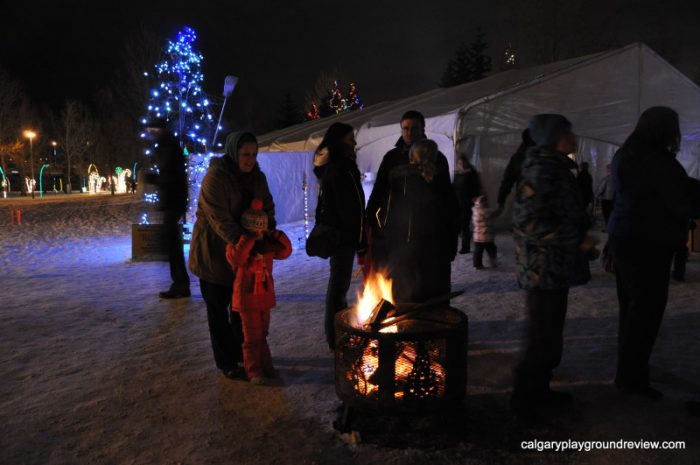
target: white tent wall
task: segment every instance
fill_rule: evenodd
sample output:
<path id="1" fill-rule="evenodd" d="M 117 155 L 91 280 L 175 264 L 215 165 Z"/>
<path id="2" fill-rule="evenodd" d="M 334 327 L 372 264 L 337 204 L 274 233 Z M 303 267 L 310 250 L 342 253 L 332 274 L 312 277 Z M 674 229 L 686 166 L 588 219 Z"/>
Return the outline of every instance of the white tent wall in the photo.
<path id="1" fill-rule="evenodd" d="M 317 182 L 312 170 L 313 166 L 313 152 L 266 152 L 258 154 L 258 162 L 261 169 L 266 175 L 269 187 L 275 203 L 276 219 L 279 224 L 283 224 L 303 220 L 305 212 L 304 207 L 304 192 L 303 187 L 305 177 L 307 184 L 307 209 L 309 221 L 313 222 L 317 199 Z"/>

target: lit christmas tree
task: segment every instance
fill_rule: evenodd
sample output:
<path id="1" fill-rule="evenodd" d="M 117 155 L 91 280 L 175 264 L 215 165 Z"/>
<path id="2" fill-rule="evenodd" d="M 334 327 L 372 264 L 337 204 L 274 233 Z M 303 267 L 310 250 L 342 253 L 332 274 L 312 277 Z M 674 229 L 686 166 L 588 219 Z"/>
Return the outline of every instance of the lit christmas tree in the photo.
<path id="1" fill-rule="evenodd" d="M 312 98 L 305 119 L 310 120 L 317 119 L 350 111 L 362 109 L 363 105 L 358 95 L 356 86 L 354 82 L 349 83 L 347 95 L 344 95 L 340 86 L 336 79 L 333 83 L 333 88 L 329 90 L 326 96 L 322 98 L 320 108 Z"/>
<path id="2" fill-rule="evenodd" d="M 154 80 L 147 108 L 147 114 L 142 121 L 145 125 L 150 119 L 163 118 L 168 122 L 168 126 L 178 140 L 187 160 L 187 169 L 190 187 L 189 198 L 188 217 L 192 217 L 202 179 L 206 170 L 211 154 L 207 149 L 208 142 L 212 135 L 215 124 L 210 109 L 210 103 L 202 88 L 204 77 L 201 68 L 203 55 L 192 47 L 197 35 L 191 27 L 184 27 L 177 35 L 177 41 L 167 40 L 164 60 L 156 65 L 154 74 L 143 73 Z M 146 155 L 153 154 L 153 144 L 146 148 Z M 158 198 L 152 195 L 145 200 L 153 202 Z M 149 222 L 145 215 L 141 222 Z M 157 165 L 151 168 L 157 170 Z"/>

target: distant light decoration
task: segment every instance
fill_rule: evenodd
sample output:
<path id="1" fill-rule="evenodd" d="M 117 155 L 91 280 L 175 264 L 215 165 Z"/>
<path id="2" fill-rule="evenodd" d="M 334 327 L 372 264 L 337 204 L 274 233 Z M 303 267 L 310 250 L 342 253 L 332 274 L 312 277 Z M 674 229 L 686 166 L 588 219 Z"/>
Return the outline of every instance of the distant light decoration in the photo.
<path id="1" fill-rule="evenodd" d="M 514 50 L 510 43 L 508 43 L 505 49 L 504 54 L 504 69 L 508 69 L 512 68 L 516 66 L 516 55 Z"/>
<path id="2" fill-rule="evenodd" d="M 147 110 L 147 116 L 141 119 L 146 124 L 150 119 L 161 118 L 166 120 L 168 127 L 179 141 L 186 159 L 186 170 L 188 174 L 189 192 L 189 203 L 186 215 L 190 219 L 195 207 L 203 174 L 206 170 L 211 155 L 208 151 L 206 141 L 210 140 L 214 129 L 213 118 L 211 114 L 211 98 L 205 94 L 202 88 L 204 77 L 201 69 L 204 56 L 192 46 L 198 37 L 192 27 L 185 27 L 177 33 L 176 41 L 168 40 L 164 52 L 164 59 L 154 67 L 155 72 L 149 75 L 153 80 Z M 151 142 L 144 152 L 149 156 L 153 154 L 157 145 Z M 157 194 L 148 194 L 144 199 L 150 203 L 157 202 Z"/>

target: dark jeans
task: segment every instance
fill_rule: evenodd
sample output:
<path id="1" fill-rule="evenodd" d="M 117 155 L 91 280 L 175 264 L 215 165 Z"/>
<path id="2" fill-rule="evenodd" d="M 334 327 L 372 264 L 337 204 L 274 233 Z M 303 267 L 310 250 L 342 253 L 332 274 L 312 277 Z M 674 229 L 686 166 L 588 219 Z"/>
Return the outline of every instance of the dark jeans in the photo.
<path id="1" fill-rule="evenodd" d="M 483 267 L 483 254 L 484 250 L 486 251 L 488 256 L 493 260 L 497 258 L 497 248 L 494 242 L 474 242 L 473 261 L 473 266 L 479 268 Z"/>
<path id="2" fill-rule="evenodd" d="M 163 221 L 163 235 L 162 239 L 167 251 L 170 269 L 170 273 L 172 282 L 170 290 L 180 291 L 189 290 L 190 281 L 185 264 L 181 228 L 180 229 L 179 220 L 182 215 L 177 216 L 173 214 L 165 213 Z"/>
<path id="3" fill-rule="evenodd" d="M 644 387 L 649 385 L 649 360 L 667 303 L 672 252 L 661 252 L 653 250 L 639 250 L 639 258 L 615 256 L 617 293 L 619 305 L 618 362 L 615 383 L 620 387 Z"/>
<path id="4" fill-rule="evenodd" d="M 552 377 L 552 370 L 558 366 L 561 360 L 563 347 L 563 329 L 567 310 L 569 287 L 564 289 L 546 290 L 533 289 L 526 291 L 526 305 L 529 321 L 529 325 L 527 337 L 527 347 L 522 361 L 516 366 L 514 384 L 513 395 L 525 397 L 536 396 L 548 390 L 550 381 Z"/>
<path id="5" fill-rule="evenodd" d="M 216 366 L 221 370 L 236 368 L 239 362 L 243 362 L 242 346 L 243 338 L 241 320 L 238 312 L 231 312 L 229 308 L 231 302 L 233 285 L 226 286 L 205 281 L 200 279 L 201 292 L 207 307 L 207 316 L 210 335 Z"/>
<path id="6" fill-rule="evenodd" d="M 351 282 L 355 253 L 353 248 L 345 247 L 341 247 L 336 254 L 330 257 L 330 275 L 328 283 L 325 306 L 325 333 L 328 344 L 331 349 L 334 349 L 335 345 L 334 318 L 336 313 L 348 307 L 346 296 L 348 290 Z"/>

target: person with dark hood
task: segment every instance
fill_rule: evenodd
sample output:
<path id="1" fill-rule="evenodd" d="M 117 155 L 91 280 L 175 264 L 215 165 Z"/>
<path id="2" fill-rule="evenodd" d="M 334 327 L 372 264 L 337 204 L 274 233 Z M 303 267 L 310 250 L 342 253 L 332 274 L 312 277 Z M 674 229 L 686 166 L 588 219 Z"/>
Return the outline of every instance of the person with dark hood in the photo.
<path id="1" fill-rule="evenodd" d="M 526 128 L 521 135 L 521 143 L 514 154 L 511 157 L 507 165 L 498 191 L 497 200 L 498 207 L 493 213 L 494 217 L 499 216 L 504 210 L 506 201 L 511 191 L 520 179 L 521 173 L 521 167 L 527 150 L 535 144 L 531 137 L 529 129 Z"/>
<path id="2" fill-rule="evenodd" d="M 330 257 L 330 273 L 326 295 L 324 324 L 326 339 L 330 349 L 334 351 L 335 345 L 334 319 L 336 313 L 348 307 L 346 296 L 351 282 L 355 253 L 363 253 L 366 248 L 365 231 L 365 201 L 360 174 L 356 161 L 355 148 L 356 144 L 353 127 L 342 123 L 334 123 L 328 129 L 315 154 L 314 161 L 314 172 L 319 182 L 319 197 L 316 213 L 316 221 L 332 227 L 338 231 L 340 236 L 339 247 Z"/>
<path id="3" fill-rule="evenodd" d="M 686 241 L 689 219 L 700 216 L 700 196 L 699 181 L 689 177 L 675 157 L 680 147 L 681 136 L 678 114 L 670 108 L 661 106 L 648 108 L 641 115 L 634 130 L 614 156 L 612 163 L 612 176 L 615 189 L 615 201 L 608 225 L 609 245 L 615 264 L 619 309 L 618 358 L 615 385 L 624 393 L 656 400 L 662 398 L 662 393 L 650 385 L 649 361 L 667 302 L 671 263 L 674 252 Z"/>
<path id="4" fill-rule="evenodd" d="M 481 183 L 479 175 L 474 166 L 470 164 L 466 156 L 462 155 L 457 160 L 453 185 L 458 203 L 458 212 L 460 232 L 462 239 L 462 244 L 459 253 L 466 254 L 471 252 L 471 243 L 472 235 L 471 230 L 473 199 L 477 198 L 481 193 Z"/>
<path id="5" fill-rule="evenodd" d="M 410 151 L 410 164 L 395 166 L 389 174 L 389 192 L 380 217 L 386 241 L 388 263 L 387 272 L 392 282 L 392 291 L 395 302 L 419 303 L 436 298 L 449 294 L 451 283 L 451 263 L 457 253 L 457 232 L 454 221 L 456 197 L 452 189 L 446 190 L 439 185 L 438 149 L 435 141 L 424 139 L 412 143 Z"/>
<path id="6" fill-rule="evenodd" d="M 426 139 L 424 117 L 419 111 L 410 110 L 403 114 L 400 121 L 401 135 L 394 148 L 385 154 L 379 167 L 374 185 L 367 204 L 367 221 L 370 231 L 371 250 L 374 269 L 380 270 L 386 266 L 387 259 L 386 254 L 386 241 L 378 217 L 387 213 L 378 211 L 386 202 L 390 187 L 389 173 L 397 166 L 409 164 L 409 152 L 411 145 L 417 141 Z M 445 190 L 452 190 L 448 163 L 446 157 L 438 151 L 436 163 L 437 171 L 435 177 L 436 185 Z M 458 227 L 456 214 L 453 213 L 454 219 L 454 228 Z M 456 204 L 453 211 L 456 212 Z M 443 195 L 448 196 L 445 192 Z"/>
<path id="7" fill-rule="evenodd" d="M 239 312 L 228 311 L 232 296 L 235 272 L 226 260 L 226 245 L 234 246 L 245 232 L 241 224 L 241 217 L 254 198 L 262 200 L 262 210 L 268 215 L 267 228 L 272 232 L 276 227 L 274 203 L 266 179 L 257 162 L 258 142 L 253 133 L 239 132 L 227 136 L 224 156 L 211 159 L 209 167 L 202 181 L 191 242 L 189 264 L 191 272 L 200 278 L 200 288 L 206 305 L 209 330 L 216 365 L 225 376 L 233 379 L 246 377 L 239 364 L 243 362 L 242 345 L 243 339 Z"/>
<path id="8" fill-rule="evenodd" d="M 550 390 L 551 371 L 560 364 L 563 346 L 563 329 L 567 310 L 569 287 L 584 283 L 591 278 L 587 261 L 583 261 L 583 254 L 592 248 L 593 242 L 585 235 L 589 224 L 574 173 L 577 166 L 567 155 L 575 151 L 576 139 L 569 122 L 564 116 L 556 114 L 539 114 L 530 121 L 529 130 L 535 145 L 528 150 L 523 165 L 514 203 L 514 234 L 519 286 L 527 292 L 525 300 L 528 317 L 527 343 L 523 358 L 515 368 L 511 407 L 516 415 L 526 417 L 536 416 L 540 407 L 564 405 L 572 401 L 571 394 Z"/>
<path id="9" fill-rule="evenodd" d="M 163 212 L 163 228 L 162 241 L 167 251 L 172 283 L 167 291 L 160 292 L 159 296 L 164 299 L 176 299 L 190 296 L 190 281 L 185 263 L 180 222 L 186 211 L 188 186 L 185 157 L 178 141 L 167 128 L 167 122 L 163 119 L 149 121 L 146 130 L 148 139 L 155 142 L 154 160 L 158 168 L 158 173 L 148 173 L 146 177 L 148 182 L 157 186 L 158 200 L 158 209 Z"/>

